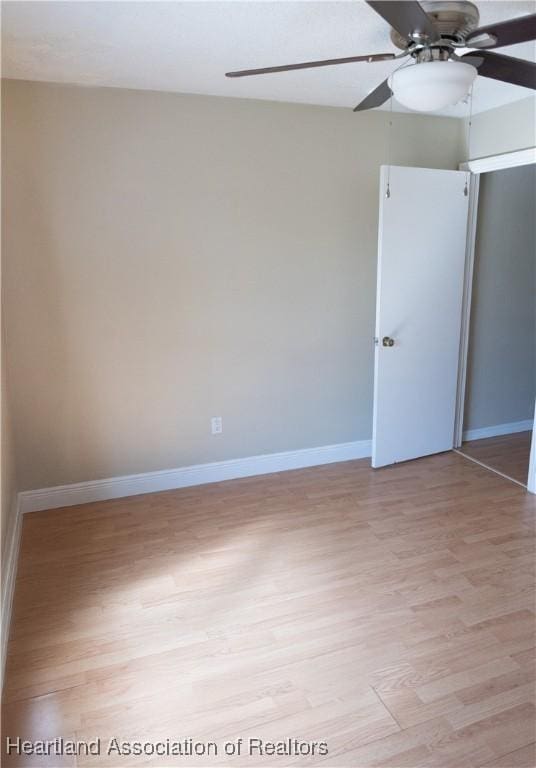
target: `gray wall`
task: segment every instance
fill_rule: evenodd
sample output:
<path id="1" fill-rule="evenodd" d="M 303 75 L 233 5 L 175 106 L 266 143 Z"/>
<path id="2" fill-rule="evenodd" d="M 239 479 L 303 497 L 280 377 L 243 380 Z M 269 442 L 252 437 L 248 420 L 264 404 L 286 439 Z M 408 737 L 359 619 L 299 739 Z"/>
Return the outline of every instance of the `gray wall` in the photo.
<path id="1" fill-rule="evenodd" d="M 527 90 L 531 94 L 525 98 L 500 107 L 473 115 L 470 140 L 470 151 L 468 147 L 468 118 L 460 122 L 460 129 L 462 133 L 463 159 L 473 159 L 525 149 L 536 146 L 536 96 Z M 477 80 L 477 89 L 481 80 Z"/>
<path id="2" fill-rule="evenodd" d="M 387 158 L 388 112 L 353 114 L 352 110 L 150 92 L 58 86 L 10 81 L 4 85 L 4 235 L 8 352 L 20 489 L 27 489 L 232 458 L 371 438 L 379 167 Z M 395 115 L 393 157 L 394 163 L 456 169 L 459 158 L 460 129 L 457 120 L 413 115 Z M 223 435 L 210 436 L 210 417 L 223 416 Z"/>
<path id="3" fill-rule="evenodd" d="M 481 175 L 469 349 L 467 392 L 464 429 L 475 429 L 533 418 L 536 383 L 536 166 L 527 166 Z"/>

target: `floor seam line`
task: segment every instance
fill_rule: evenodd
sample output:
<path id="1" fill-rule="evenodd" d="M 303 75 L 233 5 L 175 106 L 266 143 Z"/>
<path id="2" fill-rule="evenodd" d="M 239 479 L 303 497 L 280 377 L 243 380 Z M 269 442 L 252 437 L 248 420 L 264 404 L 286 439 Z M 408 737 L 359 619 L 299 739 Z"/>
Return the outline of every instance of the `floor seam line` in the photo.
<path id="1" fill-rule="evenodd" d="M 459 449 L 454 448 L 453 452 L 474 463 L 484 468 L 505 479 L 518 485 L 526 490 L 527 486 L 521 482 L 511 477 L 475 458 L 470 456 Z"/>
<path id="2" fill-rule="evenodd" d="M 382 705 L 386 709 L 388 713 L 402 732 L 404 729 L 389 708 L 382 698 L 380 694 L 374 686 L 370 686 L 376 695 Z"/>

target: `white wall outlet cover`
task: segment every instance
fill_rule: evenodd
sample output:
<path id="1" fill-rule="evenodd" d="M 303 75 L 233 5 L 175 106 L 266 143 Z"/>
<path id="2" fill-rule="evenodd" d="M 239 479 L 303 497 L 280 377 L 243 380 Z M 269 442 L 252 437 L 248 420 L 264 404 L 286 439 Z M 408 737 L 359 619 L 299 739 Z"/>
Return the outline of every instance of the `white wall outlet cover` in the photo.
<path id="1" fill-rule="evenodd" d="M 211 431 L 213 435 L 220 434 L 221 434 L 223 430 L 222 421 L 222 417 L 212 417 L 211 422 Z"/>

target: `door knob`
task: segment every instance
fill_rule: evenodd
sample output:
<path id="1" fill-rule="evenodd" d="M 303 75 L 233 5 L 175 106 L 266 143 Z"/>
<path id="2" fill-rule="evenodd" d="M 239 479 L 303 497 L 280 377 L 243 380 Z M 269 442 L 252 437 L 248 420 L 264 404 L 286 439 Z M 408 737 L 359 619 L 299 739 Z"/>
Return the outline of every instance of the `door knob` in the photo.
<path id="1" fill-rule="evenodd" d="M 395 343 L 393 339 L 387 336 L 384 336 L 382 340 L 382 345 L 385 347 L 393 347 Z"/>

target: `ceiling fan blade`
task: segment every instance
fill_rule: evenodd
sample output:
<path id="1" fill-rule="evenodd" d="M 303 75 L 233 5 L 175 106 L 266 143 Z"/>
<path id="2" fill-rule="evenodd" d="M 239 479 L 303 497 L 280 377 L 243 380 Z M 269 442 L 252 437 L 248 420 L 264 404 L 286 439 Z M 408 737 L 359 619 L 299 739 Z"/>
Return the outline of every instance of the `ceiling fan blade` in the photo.
<path id="1" fill-rule="evenodd" d="M 485 48 L 485 49 L 501 47 L 534 40 L 536 39 L 536 14 L 532 14 L 479 28 L 470 34 L 466 41 L 467 47 Z"/>
<path id="2" fill-rule="evenodd" d="M 354 112 L 362 111 L 380 106 L 390 98 L 391 94 L 391 90 L 386 79 L 362 101 L 354 108 Z"/>
<path id="3" fill-rule="evenodd" d="M 383 54 L 375 54 L 323 60 L 293 64 L 268 67 L 256 69 L 227 72 L 226 77 L 232 78 L 281 72 L 303 69 L 358 62 L 370 62 L 391 60 L 396 58 L 395 53 L 387 53 Z"/>
<path id="4" fill-rule="evenodd" d="M 414 39 L 414 35 L 432 42 L 439 38 L 439 34 L 432 21 L 419 3 L 414 0 L 367 0 L 367 4 L 375 11 L 392 27 L 401 35 L 409 40 Z"/>
<path id="5" fill-rule="evenodd" d="M 527 87 L 536 90 L 536 64 L 532 62 L 486 51 L 476 51 L 462 55 L 461 59 L 475 66 L 478 70 L 478 74 L 489 78 L 513 84 Z"/>

